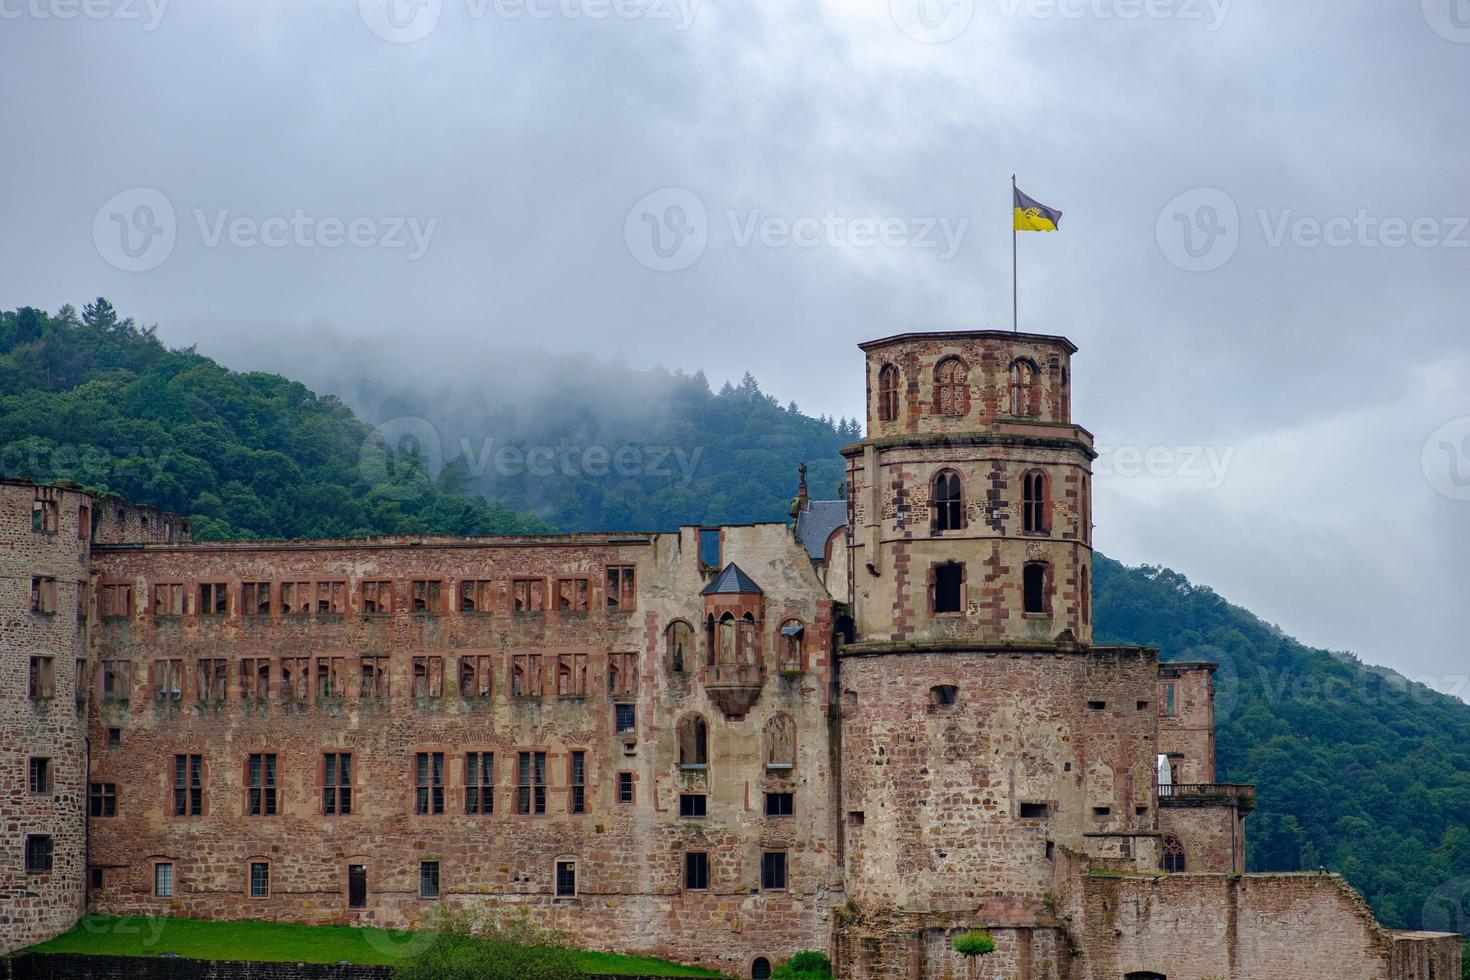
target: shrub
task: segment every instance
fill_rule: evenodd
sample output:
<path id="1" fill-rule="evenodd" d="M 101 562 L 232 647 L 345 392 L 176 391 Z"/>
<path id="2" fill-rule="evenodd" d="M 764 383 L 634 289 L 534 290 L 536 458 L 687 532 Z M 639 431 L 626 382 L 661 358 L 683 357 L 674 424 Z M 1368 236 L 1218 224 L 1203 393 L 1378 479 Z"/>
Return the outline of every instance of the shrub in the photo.
<path id="1" fill-rule="evenodd" d="M 996 945 L 993 938 L 988 932 L 977 930 L 970 930 L 956 936 L 953 942 L 954 949 L 963 956 L 970 957 L 987 955 L 995 951 Z"/>
<path id="2" fill-rule="evenodd" d="M 833 975 L 830 960 L 824 953 L 813 951 L 804 951 L 796 954 L 772 973 L 772 980 L 830 980 Z"/>

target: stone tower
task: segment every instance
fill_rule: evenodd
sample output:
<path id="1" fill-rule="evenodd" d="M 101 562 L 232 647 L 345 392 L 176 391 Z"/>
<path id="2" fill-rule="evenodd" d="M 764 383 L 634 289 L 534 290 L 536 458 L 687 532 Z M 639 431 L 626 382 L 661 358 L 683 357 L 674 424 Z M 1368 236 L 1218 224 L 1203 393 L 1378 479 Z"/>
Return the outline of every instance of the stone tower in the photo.
<path id="1" fill-rule="evenodd" d="M 1092 630 L 1089 595 L 1091 555 L 1090 510 L 1092 436 L 1070 420 L 1070 358 L 1077 348 L 1062 337 L 985 331 L 905 334 L 859 345 L 866 352 L 868 440 L 845 451 L 853 532 L 850 573 L 857 632 L 865 640 L 1090 641 Z"/>

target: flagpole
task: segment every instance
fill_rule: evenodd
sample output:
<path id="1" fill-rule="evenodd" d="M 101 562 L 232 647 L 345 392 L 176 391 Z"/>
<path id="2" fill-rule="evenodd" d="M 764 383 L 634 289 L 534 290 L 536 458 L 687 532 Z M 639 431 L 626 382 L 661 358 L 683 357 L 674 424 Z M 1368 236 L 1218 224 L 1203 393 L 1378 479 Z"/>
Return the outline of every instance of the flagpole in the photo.
<path id="1" fill-rule="evenodd" d="M 1014 173 L 1012 177 L 1013 189 L 1012 208 L 1013 230 L 1013 332 L 1018 332 L 1018 299 L 1017 276 L 1017 234 L 1014 216 L 1016 193 L 1016 178 Z"/>

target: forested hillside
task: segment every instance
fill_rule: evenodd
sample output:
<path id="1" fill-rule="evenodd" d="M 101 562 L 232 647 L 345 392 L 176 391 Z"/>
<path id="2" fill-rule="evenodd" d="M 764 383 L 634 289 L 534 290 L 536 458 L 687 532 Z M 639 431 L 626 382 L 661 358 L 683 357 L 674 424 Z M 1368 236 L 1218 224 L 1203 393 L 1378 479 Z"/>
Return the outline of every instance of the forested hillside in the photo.
<path id="1" fill-rule="evenodd" d="M 199 538 L 360 535 L 372 533 L 518 533 L 556 529 L 660 529 L 687 522 L 781 519 L 794 488 L 796 463 L 809 461 L 813 495 L 831 495 L 842 475 L 836 448 L 858 435 L 855 422 L 811 419 L 763 394 L 752 379 L 715 394 L 699 376 L 657 372 L 642 375 L 639 412 L 595 414 L 586 405 L 507 426 L 512 445 L 620 445 L 702 451 L 691 470 L 670 461 L 665 476 L 651 472 L 646 452 L 630 475 L 600 475 L 585 466 L 535 480 L 487 470 L 479 443 L 433 481 L 408 444 L 385 447 L 343 402 L 276 375 L 232 372 L 190 349 L 172 351 L 99 299 L 79 315 L 69 307 L 52 316 L 27 308 L 0 314 L 0 474 L 71 482 L 193 516 Z M 1165 658 L 1217 660 L 1220 780 L 1257 783 L 1261 805 L 1249 821 L 1251 870 L 1340 870 L 1365 893 L 1387 925 L 1458 926 L 1470 884 L 1470 707 L 1342 655 L 1308 648 L 1168 569 L 1124 567 L 1098 555 L 1094 582 L 1099 641 L 1156 644 Z M 428 416 L 407 386 L 382 403 L 397 414 Z M 494 488 L 497 502 L 455 495 L 469 486 Z M 444 457 L 453 459 L 458 440 L 446 433 Z M 453 419 L 440 419 L 434 426 L 452 432 Z M 1437 890 L 1456 904 L 1438 905 Z"/>

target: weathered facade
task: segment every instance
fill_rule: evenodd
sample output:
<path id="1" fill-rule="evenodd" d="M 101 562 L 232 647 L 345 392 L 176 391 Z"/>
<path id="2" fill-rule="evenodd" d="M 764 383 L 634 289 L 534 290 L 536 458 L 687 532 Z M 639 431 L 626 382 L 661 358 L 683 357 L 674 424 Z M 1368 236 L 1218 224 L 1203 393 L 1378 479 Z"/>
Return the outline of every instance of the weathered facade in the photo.
<path id="1" fill-rule="evenodd" d="M 1091 434 L 1070 420 L 1071 343 L 1055 336 L 973 332 L 905 335 L 867 344 L 869 439 L 847 449 L 847 500 L 793 502 L 794 525 L 687 527 L 675 532 L 503 539 L 405 538 L 329 541 L 193 543 L 181 519 L 60 488 L 0 483 L 4 636 L 0 646 L 0 814 L 8 835 L 0 861 L 0 951 L 63 931 L 84 911 L 412 926 L 436 905 L 513 907 L 594 947 L 665 955 L 755 977 L 800 948 L 830 949 L 842 977 L 1156 978 L 1274 980 L 1319 975 L 1405 980 L 1459 974 L 1454 937 L 1385 933 L 1346 883 L 1329 876 L 1244 876 L 1244 828 L 1255 790 L 1215 783 L 1211 665 L 1159 664 L 1156 650 L 1091 643 Z M 988 928 L 998 950 L 972 963 L 954 951 L 955 934 Z"/>

